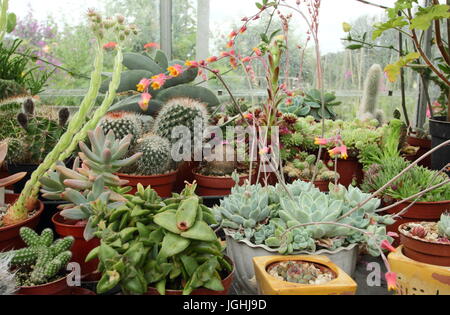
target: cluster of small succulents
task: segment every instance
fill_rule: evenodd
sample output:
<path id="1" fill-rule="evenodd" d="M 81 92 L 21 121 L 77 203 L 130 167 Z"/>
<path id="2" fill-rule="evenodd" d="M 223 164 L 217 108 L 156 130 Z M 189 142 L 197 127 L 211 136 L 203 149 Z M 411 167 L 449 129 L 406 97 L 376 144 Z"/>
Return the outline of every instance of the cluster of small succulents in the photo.
<path id="1" fill-rule="evenodd" d="M 309 285 L 319 285 L 324 284 L 333 280 L 336 276 L 330 270 L 323 268 L 319 268 L 312 263 L 299 261 L 288 261 L 275 264 L 269 267 L 267 271 L 272 276 L 282 281 L 300 284 Z"/>
<path id="2" fill-rule="evenodd" d="M 355 207 L 367 199 L 369 195 L 354 187 L 347 188 L 330 184 L 330 194 L 323 193 L 308 183 L 297 181 L 292 184 L 287 185 L 287 189 L 280 185 L 276 187 L 262 187 L 258 185 L 235 187 L 230 196 L 225 198 L 218 207 L 214 208 L 216 218 L 227 231 L 230 236 L 239 241 L 245 239 L 258 245 L 263 244 L 272 248 L 278 249 L 280 253 L 293 253 L 299 251 L 309 251 L 314 252 L 318 248 L 335 249 L 352 243 L 365 244 L 368 252 L 376 257 L 379 253 L 378 243 L 367 236 L 372 233 L 379 242 L 386 240 L 393 241 L 386 234 L 386 225 L 393 224 L 394 220 L 389 216 L 380 216 L 375 213 L 382 201 L 376 199 L 372 199 L 357 211 L 345 216 Z M 371 233 L 361 233 L 362 229 Z"/>
<path id="3" fill-rule="evenodd" d="M 5 253 L 0 255 L 10 255 L 11 259 L 10 263 L 11 267 L 17 271 L 16 278 L 19 286 L 33 286 L 45 284 L 50 282 L 59 276 L 63 276 L 63 273 L 72 256 L 70 249 L 74 241 L 74 237 L 68 237 L 55 241 L 53 233 L 51 229 L 44 230 L 41 235 L 26 227 L 20 229 L 20 236 L 27 246 L 26 248 Z"/>
<path id="4" fill-rule="evenodd" d="M 327 166 L 322 160 L 316 163 L 317 157 L 314 155 L 310 155 L 306 152 L 302 152 L 291 162 L 287 162 L 284 168 L 284 172 L 289 178 L 294 179 L 300 179 L 306 181 L 312 180 L 313 175 L 316 174 L 316 181 L 331 181 L 339 178 L 339 174 L 336 172 L 329 169 L 333 167 L 333 162 L 330 162 Z"/>

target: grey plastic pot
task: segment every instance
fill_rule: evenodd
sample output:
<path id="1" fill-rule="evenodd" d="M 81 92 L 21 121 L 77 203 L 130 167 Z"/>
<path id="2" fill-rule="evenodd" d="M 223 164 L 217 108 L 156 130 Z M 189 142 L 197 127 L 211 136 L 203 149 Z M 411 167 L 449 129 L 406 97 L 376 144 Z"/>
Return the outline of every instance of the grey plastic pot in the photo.
<path id="1" fill-rule="evenodd" d="M 258 289 L 254 270 L 253 257 L 270 256 L 279 255 L 278 251 L 270 248 L 264 245 L 256 245 L 246 240 L 238 241 L 232 238 L 230 232 L 225 229 L 225 233 L 227 242 L 227 255 L 231 258 L 235 265 L 235 279 L 233 285 L 233 289 L 241 295 L 258 295 Z M 350 246 L 345 248 L 341 248 L 334 251 L 321 250 L 314 253 L 302 252 L 293 253 L 293 255 L 322 255 L 327 257 L 344 271 L 351 276 L 355 273 L 358 256 L 358 248 L 357 244 L 353 244 Z"/>

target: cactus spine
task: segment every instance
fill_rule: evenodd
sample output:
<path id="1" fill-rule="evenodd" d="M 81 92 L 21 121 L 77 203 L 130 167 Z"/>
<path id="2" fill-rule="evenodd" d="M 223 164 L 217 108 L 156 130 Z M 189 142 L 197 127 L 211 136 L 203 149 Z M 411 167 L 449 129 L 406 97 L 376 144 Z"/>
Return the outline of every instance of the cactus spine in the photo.
<path id="1" fill-rule="evenodd" d="M 171 148 L 170 144 L 168 140 L 156 135 L 150 134 L 141 139 L 138 141 L 138 145 L 136 147 L 136 151 L 142 153 L 142 157 L 138 160 L 137 165 L 137 174 L 146 176 L 163 174 L 169 171 L 172 163 L 171 156 Z"/>
<path id="2" fill-rule="evenodd" d="M 382 124 L 384 120 L 384 115 L 383 111 L 376 109 L 379 93 L 381 80 L 383 75 L 383 71 L 380 65 L 374 64 L 369 70 L 364 86 L 364 92 L 360 107 L 359 118 L 362 120 L 371 120 L 376 119 Z"/>
<path id="3" fill-rule="evenodd" d="M 114 113 L 109 113 L 101 120 L 100 125 L 106 135 L 109 131 L 112 131 L 117 139 L 122 139 L 129 135 L 133 135 L 132 142 L 133 146 L 141 136 L 143 131 L 142 130 L 142 122 L 136 114 L 124 112 L 112 112 Z"/>

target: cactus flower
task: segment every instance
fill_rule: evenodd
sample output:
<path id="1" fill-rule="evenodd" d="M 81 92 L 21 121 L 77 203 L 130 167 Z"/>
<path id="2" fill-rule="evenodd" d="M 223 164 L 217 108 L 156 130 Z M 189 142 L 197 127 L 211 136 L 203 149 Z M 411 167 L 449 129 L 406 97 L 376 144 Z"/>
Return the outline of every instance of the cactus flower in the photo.
<path id="1" fill-rule="evenodd" d="M 385 277 L 388 285 L 388 289 L 389 291 L 393 291 L 397 290 L 397 274 L 393 272 L 390 272 L 386 273 Z"/>
<path id="2" fill-rule="evenodd" d="M 175 77 L 177 77 L 183 73 L 183 67 L 181 65 L 177 64 L 174 65 L 167 68 L 167 69 L 169 72 L 170 76 Z"/>
<path id="3" fill-rule="evenodd" d="M 139 103 L 140 108 L 144 111 L 147 111 L 148 109 L 149 103 L 152 97 L 149 93 L 143 93 L 141 96 L 141 101 Z"/>
<path id="4" fill-rule="evenodd" d="M 381 244 L 381 248 L 385 250 L 387 250 L 391 252 L 396 252 L 396 250 L 388 240 L 384 240 Z"/>
<path id="5" fill-rule="evenodd" d="M 162 88 L 160 87 L 163 87 L 165 83 L 168 78 L 165 74 L 161 73 L 161 74 L 156 75 L 151 78 L 151 85 L 154 90 L 158 90 Z"/>
<path id="6" fill-rule="evenodd" d="M 102 47 L 107 51 L 113 51 L 115 48 L 116 50 L 117 44 L 116 42 L 110 42 L 106 44 Z"/>
<path id="7" fill-rule="evenodd" d="M 137 86 L 137 91 L 142 93 L 143 92 L 147 90 L 151 82 L 149 79 L 145 78 L 140 81 L 140 82 Z"/>

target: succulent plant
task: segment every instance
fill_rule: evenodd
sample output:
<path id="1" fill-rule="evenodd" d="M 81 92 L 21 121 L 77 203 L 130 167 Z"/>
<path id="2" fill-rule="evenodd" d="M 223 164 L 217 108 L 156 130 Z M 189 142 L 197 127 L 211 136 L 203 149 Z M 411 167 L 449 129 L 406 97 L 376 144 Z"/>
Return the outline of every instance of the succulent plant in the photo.
<path id="1" fill-rule="evenodd" d="M 136 174 L 145 176 L 165 174 L 170 170 L 172 165 L 171 152 L 171 146 L 168 140 L 159 136 L 151 134 L 146 134 L 143 138 L 138 140 L 138 143 L 134 151 L 142 154 L 136 164 Z"/>
<path id="2" fill-rule="evenodd" d="M 22 239 L 28 247 L 6 253 L 0 255 L 11 255 L 11 259 L 10 266 L 18 269 L 19 286 L 32 286 L 45 284 L 51 281 L 56 276 L 64 270 L 72 257 L 70 250 L 74 242 L 74 238 L 70 236 L 60 240 L 54 241 L 54 236 L 51 229 L 45 229 L 40 236 L 30 228 L 24 227 L 20 229 L 20 235 Z M 23 280 L 21 274 L 25 270 L 26 276 Z"/>
<path id="3" fill-rule="evenodd" d="M 329 169 L 329 166 L 322 161 L 316 163 L 316 159 L 317 159 L 315 155 L 310 155 L 305 152 L 300 152 L 294 160 L 287 162 L 283 170 L 286 175 L 290 178 L 295 180 L 300 179 L 306 181 L 311 181 L 314 174 L 316 173 L 316 181 L 331 181 L 339 178 L 339 174 Z M 314 171 L 317 169 L 317 172 Z"/>
<path id="4" fill-rule="evenodd" d="M 450 213 L 444 213 L 441 217 L 440 221 L 438 224 L 439 233 L 445 238 L 450 239 Z"/>
<path id="5" fill-rule="evenodd" d="M 334 279 L 335 277 L 331 271 L 327 269 L 320 269 L 312 263 L 299 261 L 289 261 L 287 262 L 282 262 L 275 265 L 269 267 L 268 272 L 271 275 L 283 281 L 306 285 L 320 285 L 328 282 Z"/>
<path id="6" fill-rule="evenodd" d="M 135 113 L 123 112 L 113 112 L 106 114 L 104 118 L 100 121 L 99 125 L 103 130 L 106 135 L 112 130 L 117 139 L 122 139 L 129 135 L 132 135 L 132 139 L 131 144 L 134 145 L 139 138 L 143 135 L 143 123 L 139 116 Z"/>
<path id="7" fill-rule="evenodd" d="M 120 169 L 134 163 L 140 158 L 141 154 L 137 153 L 128 158 L 124 159 L 128 154 L 132 136 L 128 135 L 120 141 L 116 139 L 112 130 L 106 136 L 99 126 L 96 130 L 88 133 L 89 138 L 92 148 L 88 147 L 85 143 L 80 142 L 80 151 L 79 156 L 82 161 L 81 168 L 79 158 L 75 162 L 72 170 L 59 163 L 54 172 L 49 172 L 47 177 L 41 178 L 43 197 L 52 200 L 66 200 L 71 204 L 62 206 L 64 210 L 61 215 L 73 220 L 88 220 L 84 236 L 88 240 L 92 238 L 98 224 L 111 209 L 126 201 L 117 191 L 129 182 L 120 179 L 116 174 Z M 102 207 L 102 203 L 109 207 Z"/>
<path id="8" fill-rule="evenodd" d="M 130 111 L 148 115 L 154 115 L 164 107 L 166 103 L 175 98 L 190 98 L 206 104 L 210 107 L 218 106 L 220 103 L 218 99 L 212 91 L 204 87 L 191 85 L 189 83 L 193 82 L 198 74 L 198 69 L 192 68 L 185 71 L 181 76 L 169 79 L 160 90 L 153 90 L 151 87 L 149 93 L 153 96 L 147 111 L 143 111 L 138 104 L 142 95 L 134 95 L 119 102 L 111 107 L 111 111 Z M 158 50 L 153 57 L 147 54 L 129 53 L 124 54 L 123 64 L 129 70 L 123 72 L 118 92 L 137 91 L 137 84 L 144 78 L 150 78 L 161 73 L 165 73 L 167 68 L 175 64 L 184 65 L 183 61 L 175 60 L 169 63 L 166 56 L 163 52 Z M 109 80 L 103 83 L 103 91 L 107 86 Z"/>

